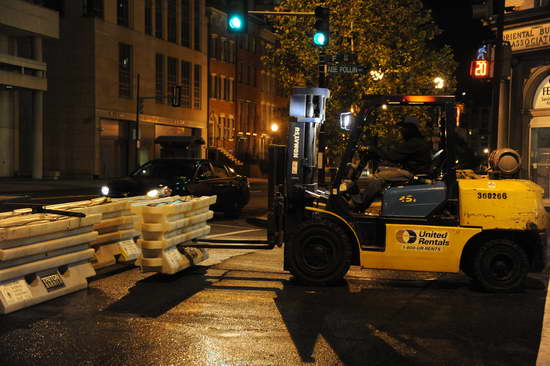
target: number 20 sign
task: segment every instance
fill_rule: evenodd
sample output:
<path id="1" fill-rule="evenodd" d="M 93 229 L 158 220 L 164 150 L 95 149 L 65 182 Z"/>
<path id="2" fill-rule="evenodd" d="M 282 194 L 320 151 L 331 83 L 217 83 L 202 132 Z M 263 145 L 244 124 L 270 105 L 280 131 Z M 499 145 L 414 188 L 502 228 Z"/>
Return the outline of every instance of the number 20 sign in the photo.
<path id="1" fill-rule="evenodd" d="M 471 62 L 470 67 L 470 77 L 478 79 L 484 79 L 491 78 L 492 74 L 491 65 L 488 60 L 475 60 Z"/>

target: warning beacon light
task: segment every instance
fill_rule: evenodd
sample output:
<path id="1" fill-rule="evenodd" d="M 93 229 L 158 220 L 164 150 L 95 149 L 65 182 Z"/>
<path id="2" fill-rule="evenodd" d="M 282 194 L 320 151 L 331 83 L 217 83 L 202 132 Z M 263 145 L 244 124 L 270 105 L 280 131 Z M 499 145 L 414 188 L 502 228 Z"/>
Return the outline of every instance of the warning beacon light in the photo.
<path id="1" fill-rule="evenodd" d="M 346 131 L 350 131 L 352 126 L 354 122 L 355 117 L 353 113 L 351 112 L 340 113 L 340 127 L 341 129 Z"/>

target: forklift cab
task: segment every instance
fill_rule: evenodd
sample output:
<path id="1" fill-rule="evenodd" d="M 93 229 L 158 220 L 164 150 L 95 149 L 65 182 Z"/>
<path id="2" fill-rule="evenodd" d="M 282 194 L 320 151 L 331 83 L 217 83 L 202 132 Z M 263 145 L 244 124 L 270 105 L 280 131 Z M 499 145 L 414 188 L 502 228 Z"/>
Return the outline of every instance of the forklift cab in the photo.
<path id="1" fill-rule="evenodd" d="M 456 112 L 455 99 L 451 96 L 413 96 L 391 97 L 371 96 L 364 101 L 362 112 L 356 115 L 349 112 L 341 114 L 340 125 L 342 129 L 350 131 L 350 139 L 341 161 L 339 171 L 331 186 L 330 199 L 332 207 L 341 206 L 338 201 L 344 199 L 349 202 L 350 194 L 359 194 L 358 183 L 363 169 L 368 165 L 377 166 L 378 156 L 368 151 L 374 146 L 366 146 L 359 163 L 354 172 L 350 174 L 345 171 L 351 167 L 351 162 L 359 147 L 362 135 L 368 126 L 374 122 L 379 108 L 387 109 L 393 106 L 424 106 L 436 109 L 436 119 L 435 124 L 439 131 L 440 147 L 444 147 L 433 158 L 430 173 L 410 176 L 404 175 L 402 180 L 386 184 L 381 202 L 377 201 L 370 207 L 369 214 L 374 214 L 386 217 L 397 217 L 426 218 L 436 214 L 445 207 L 448 200 L 456 200 L 456 173 L 452 164 L 447 163 L 455 160 L 455 150 L 449 151 L 453 146 Z M 364 208 L 360 208 L 359 212 L 364 212 Z M 372 189 L 372 186 L 364 189 Z"/>

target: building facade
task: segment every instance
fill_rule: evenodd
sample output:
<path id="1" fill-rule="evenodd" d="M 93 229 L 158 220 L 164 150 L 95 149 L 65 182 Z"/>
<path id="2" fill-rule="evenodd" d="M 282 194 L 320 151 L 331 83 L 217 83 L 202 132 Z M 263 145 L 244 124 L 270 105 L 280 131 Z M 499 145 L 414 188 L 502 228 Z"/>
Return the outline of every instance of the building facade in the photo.
<path id="1" fill-rule="evenodd" d="M 522 154 L 522 176 L 530 179 L 542 186 L 545 190 L 544 197 L 545 204 L 550 206 L 550 0 L 506 0 L 506 7 L 513 7 L 513 11 L 507 12 L 504 19 L 504 27 L 503 38 L 511 44 L 512 56 L 510 66 L 510 75 L 502 84 L 500 102 L 500 113 L 504 113 L 506 122 L 504 134 L 506 141 L 505 145 L 517 150 Z"/>
<path id="2" fill-rule="evenodd" d="M 31 176 L 40 180 L 43 176 L 44 142 L 44 98 L 49 89 L 48 66 L 43 57 L 51 51 L 44 45 L 49 40 L 56 40 L 59 36 L 59 13 L 30 1 L 12 0 L 3 0 L 0 4 L 0 177 L 21 176 Z"/>
<path id="3" fill-rule="evenodd" d="M 234 35 L 227 33 L 227 15 L 223 11 L 209 6 L 208 10 L 209 20 L 209 42 L 208 46 L 209 56 L 209 110 L 208 147 L 218 149 L 222 149 L 234 155 L 235 151 L 235 122 L 236 118 L 235 103 L 236 81 L 236 43 Z"/>
<path id="4" fill-rule="evenodd" d="M 210 59 L 209 82 L 210 97 L 209 126 L 209 146 L 217 149 L 236 157 L 236 163 L 243 162 L 247 165 L 256 165 L 260 163 L 266 163 L 269 144 L 284 141 L 288 124 L 288 96 L 283 95 L 274 74 L 261 62 L 267 44 L 276 42 L 275 34 L 270 31 L 268 25 L 260 18 L 248 16 L 248 32 L 244 34 L 232 34 L 227 32 L 227 16 L 225 12 L 212 7 L 209 13 L 209 51 Z M 248 170 L 247 174 L 256 175 L 261 173 L 258 171 Z"/>
<path id="5" fill-rule="evenodd" d="M 108 178 L 126 175 L 138 165 L 160 155 L 160 146 L 154 140 L 160 136 L 198 136 L 207 139 L 207 25 L 204 0 L 80 0 L 63 2 L 60 20 L 60 40 L 51 42 L 47 59 L 50 65 L 50 91 L 46 99 L 45 135 L 46 155 L 44 170 L 46 174 L 73 177 L 95 177 Z M 172 107 L 172 92 L 175 86 L 181 86 L 180 107 Z M 205 157 L 205 145 L 201 154 Z"/>

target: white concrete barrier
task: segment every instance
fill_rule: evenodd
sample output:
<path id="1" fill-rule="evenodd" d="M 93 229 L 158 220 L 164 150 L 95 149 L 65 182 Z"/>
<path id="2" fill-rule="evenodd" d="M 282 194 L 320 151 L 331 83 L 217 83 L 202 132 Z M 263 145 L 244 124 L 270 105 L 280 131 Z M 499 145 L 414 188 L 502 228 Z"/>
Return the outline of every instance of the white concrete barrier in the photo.
<path id="1" fill-rule="evenodd" d="M 130 199 L 112 199 L 103 197 L 90 200 L 74 202 L 57 205 L 47 206 L 46 208 L 79 212 L 86 214 L 101 214 L 102 220 L 93 227 L 98 233 L 98 237 L 91 244 L 94 250 L 94 256 L 92 263 L 95 269 L 100 269 L 119 263 L 134 263 L 137 258 L 141 255 L 141 251 L 136 242 L 139 236 L 138 225 L 138 216 L 134 214 L 130 211 Z"/>
<path id="2" fill-rule="evenodd" d="M 142 250 L 142 256 L 138 262 L 143 272 L 158 272 L 168 274 L 173 274 L 207 259 L 209 254 L 205 249 L 187 248 L 183 245 L 194 239 L 203 237 L 209 234 L 210 226 L 205 222 L 213 217 L 213 213 L 208 207 L 216 201 L 216 196 L 192 197 L 171 196 L 155 200 L 134 199 L 131 205 L 132 211 L 140 217 L 140 229 L 142 237 L 138 242 Z"/>
<path id="3" fill-rule="evenodd" d="M 17 210 L 17 212 L 3 213 L 0 217 L 0 313 L 8 313 L 82 289 L 88 287 L 87 278 L 95 275 L 95 271 L 89 260 L 94 256 L 94 250 L 89 247 L 90 243 L 97 239 L 98 234 L 93 228 L 101 219 L 101 214 L 90 214 L 83 218 L 49 214 L 34 214 L 27 210 Z"/>

